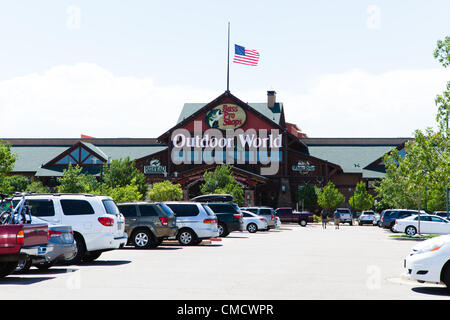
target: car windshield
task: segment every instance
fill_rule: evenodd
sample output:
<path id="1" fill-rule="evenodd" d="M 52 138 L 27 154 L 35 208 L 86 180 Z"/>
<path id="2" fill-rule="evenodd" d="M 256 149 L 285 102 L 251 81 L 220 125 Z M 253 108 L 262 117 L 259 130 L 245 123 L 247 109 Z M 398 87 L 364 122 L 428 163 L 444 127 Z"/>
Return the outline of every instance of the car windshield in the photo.
<path id="1" fill-rule="evenodd" d="M 350 210 L 348 209 L 337 209 L 337 212 L 340 213 L 350 213 Z"/>

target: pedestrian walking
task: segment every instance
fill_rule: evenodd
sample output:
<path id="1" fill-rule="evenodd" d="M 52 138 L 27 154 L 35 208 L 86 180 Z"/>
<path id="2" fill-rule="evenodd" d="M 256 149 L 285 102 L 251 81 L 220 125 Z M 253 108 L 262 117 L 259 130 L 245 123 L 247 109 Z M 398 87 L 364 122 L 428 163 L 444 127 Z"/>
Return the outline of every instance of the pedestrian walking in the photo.
<path id="1" fill-rule="evenodd" d="M 340 219 L 340 214 L 337 209 L 334 214 L 334 219 L 335 229 L 339 229 Z"/>
<path id="2" fill-rule="evenodd" d="M 327 222 L 328 218 L 328 213 L 324 208 L 321 212 L 322 228 L 325 229 L 326 229 Z"/>

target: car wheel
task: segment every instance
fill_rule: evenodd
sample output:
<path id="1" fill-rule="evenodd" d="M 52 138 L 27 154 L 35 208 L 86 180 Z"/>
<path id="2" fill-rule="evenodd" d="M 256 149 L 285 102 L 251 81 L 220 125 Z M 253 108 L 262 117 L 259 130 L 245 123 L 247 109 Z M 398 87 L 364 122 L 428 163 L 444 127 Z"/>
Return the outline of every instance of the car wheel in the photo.
<path id="1" fill-rule="evenodd" d="M 259 230 L 258 229 L 257 225 L 253 223 L 249 223 L 247 226 L 247 231 L 251 233 L 255 233 Z"/>
<path id="2" fill-rule="evenodd" d="M 405 233 L 409 236 L 414 236 L 417 232 L 416 228 L 413 226 L 409 226 L 405 229 Z"/>
<path id="3" fill-rule="evenodd" d="M 226 237 L 229 233 L 227 228 L 225 224 L 221 223 L 219 223 L 218 226 L 219 233 L 219 237 Z"/>
<path id="4" fill-rule="evenodd" d="M 79 264 L 84 256 L 86 251 L 86 249 L 83 238 L 78 234 L 74 234 L 74 241 L 76 245 L 76 251 L 72 257 L 64 260 L 64 264 L 67 265 L 72 265 Z"/>
<path id="5" fill-rule="evenodd" d="M 447 287 L 447 290 L 450 291 L 450 265 L 448 262 L 447 265 L 444 271 L 443 272 L 442 280 Z"/>
<path id="6" fill-rule="evenodd" d="M 192 230 L 188 229 L 181 229 L 177 236 L 177 240 L 178 240 L 180 244 L 185 246 L 192 245 L 197 243 L 197 238 L 195 234 Z"/>
<path id="7" fill-rule="evenodd" d="M 19 261 L 15 270 L 15 273 L 22 273 L 27 271 L 31 268 L 32 262 L 32 260 L 28 258 L 28 259 L 20 261 Z"/>
<path id="8" fill-rule="evenodd" d="M 0 278 L 3 278 L 7 276 L 13 272 L 16 268 L 18 264 L 16 261 L 14 262 L 0 262 Z"/>
<path id="9" fill-rule="evenodd" d="M 139 229 L 134 232 L 132 238 L 132 242 L 135 248 L 139 249 L 143 249 L 156 248 L 159 244 L 159 242 L 158 242 L 150 231 L 146 229 Z"/>
<path id="10" fill-rule="evenodd" d="M 89 263 L 94 261 L 100 257 L 102 253 L 103 252 L 88 252 L 82 259 L 83 262 Z"/>
<path id="11" fill-rule="evenodd" d="M 302 219 L 303 220 L 299 220 L 299 225 L 303 227 L 306 227 L 307 223 L 307 221 Z"/>

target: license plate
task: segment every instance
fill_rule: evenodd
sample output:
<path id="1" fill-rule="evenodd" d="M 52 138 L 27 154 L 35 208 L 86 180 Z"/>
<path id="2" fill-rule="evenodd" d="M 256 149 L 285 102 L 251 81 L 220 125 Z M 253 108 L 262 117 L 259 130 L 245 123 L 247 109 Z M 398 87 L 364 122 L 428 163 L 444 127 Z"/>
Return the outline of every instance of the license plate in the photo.
<path id="1" fill-rule="evenodd" d="M 47 253 L 47 247 L 38 247 L 38 253 L 39 255 L 43 255 Z"/>

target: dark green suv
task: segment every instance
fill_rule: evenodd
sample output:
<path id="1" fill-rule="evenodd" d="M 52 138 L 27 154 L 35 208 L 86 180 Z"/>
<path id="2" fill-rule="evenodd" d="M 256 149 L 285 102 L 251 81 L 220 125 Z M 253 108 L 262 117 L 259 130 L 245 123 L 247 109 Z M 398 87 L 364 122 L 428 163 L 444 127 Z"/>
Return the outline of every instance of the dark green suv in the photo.
<path id="1" fill-rule="evenodd" d="M 157 247 L 161 244 L 163 240 L 176 235 L 178 230 L 176 223 L 176 219 L 171 209 L 162 203 L 136 202 L 126 202 L 117 205 L 120 211 L 125 217 L 125 231 L 128 236 L 128 243 L 138 248 L 144 249 Z"/>
<path id="2" fill-rule="evenodd" d="M 204 195 L 193 198 L 191 201 L 196 202 L 201 202 L 206 203 L 211 210 L 215 213 L 218 219 L 218 225 L 219 237 L 226 237 L 230 232 L 237 231 L 244 231 L 244 226 L 243 215 L 239 208 L 237 204 L 231 203 L 234 199 L 232 195 L 224 194 L 213 194 L 209 195 Z"/>

